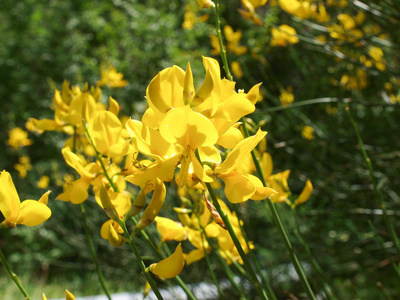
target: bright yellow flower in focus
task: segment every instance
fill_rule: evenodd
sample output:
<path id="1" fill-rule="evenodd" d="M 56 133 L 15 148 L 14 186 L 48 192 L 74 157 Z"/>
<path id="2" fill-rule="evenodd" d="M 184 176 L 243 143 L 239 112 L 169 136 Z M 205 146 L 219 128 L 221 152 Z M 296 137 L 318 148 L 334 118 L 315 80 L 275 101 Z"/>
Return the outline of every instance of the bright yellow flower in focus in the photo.
<path id="1" fill-rule="evenodd" d="M 172 255 L 158 263 L 153 264 L 149 266 L 149 270 L 154 274 L 159 277 L 164 278 L 172 278 L 178 275 L 183 269 L 185 262 L 182 249 L 181 243 L 179 243 L 176 249 Z"/>
<path id="2" fill-rule="evenodd" d="M 170 219 L 162 217 L 157 216 L 155 219 L 157 228 L 157 230 L 160 234 L 162 239 L 162 242 L 166 242 L 171 240 L 180 241 L 186 240 L 187 236 L 184 227 L 180 224 Z"/>
<path id="3" fill-rule="evenodd" d="M 45 175 L 41 176 L 41 177 L 37 183 L 37 187 L 40 188 L 44 189 L 45 188 L 49 185 L 49 181 L 50 181 L 49 177 Z"/>
<path id="4" fill-rule="evenodd" d="M 310 126 L 306 125 L 308 126 L 304 126 L 303 130 L 302 128 L 301 136 L 305 139 L 311 140 L 315 138 L 314 131 L 314 129 Z"/>
<path id="5" fill-rule="evenodd" d="M 292 87 L 290 86 L 288 86 L 287 89 L 282 89 L 279 97 L 282 106 L 285 106 L 292 103 L 294 100 L 294 96 L 292 92 Z"/>
<path id="6" fill-rule="evenodd" d="M 272 28 L 271 30 L 271 34 L 272 38 L 270 42 L 271 47 L 272 46 L 278 46 L 283 47 L 287 46 L 288 42 L 290 44 L 294 44 L 299 42 L 299 40 L 297 36 L 296 35 L 296 30 L 293 28 L 289 26 L 284 24 L 284 25 L 279 26 L 279 28 Z"/>
<path id="7" fill-rule="evenodd" d="M 234 88 L 235 83 L 221 78 L 220 67 L 215 59 L 204 57 L 203 62 L 206 72 L 205 78 L 201 87 L 196 91 L 194 87 L 194 81 L 189 62 L 185 71 L 176 66 L 162 70 L 150 83 L 146 91 L 146 96 L 149 106 L 140 122 L 131 121 L 127 123 L 127 130 L 137 144 L 139 151 L 155 159 L 159 173 L 158 177 L 164 181 L 171 181 L 174 176 L 175 169 L 180 166 L 180 171 L 177 180 L 181 187 L 187 184 L 193 186 L 202 182 L 211 182 L 215 180 L 210 177 L 211 169 L 208 165 L 201 164 L 194 151 L 198 150 L 202 162 L 220 163 L 221 158 L 215 144 L 218 144 L 226 148 L 231 148 L 243 138 L 235 124 L 239 121 L 241 117 L 254 111 L 256 102 L 259 96 L 259 84 L 254 86 L 247 94 L 242 91 L 236 92 Z"/>
<path id="8" fill-rule="evenodd" d="M 31 145 L 34 142 L 30 139 L 28 139 L 28 135 L 27 132 L 22 129 L 18 127 L 11 129 L 8 134 L 9 134 L 9 139 L 5 142 L 9 145 L 15 150 L 22 147 Z"/>
<path id="9" fill-rule="evenodd" d="M 114 66 L 110 66 L 107 68 L 103 68 L 101 71 L 101 80 L 96 83 L 100 86 L 104 86 L 107 85 L 112 88 L 120 88 L 124 87 L 129 83 L 125 80 L 123 80 L 123 74 L 117 72 L 115 67 Z"/>
<path id="10" fill-rule="evenodd" d="M 225 194 L 228 200 L 233 203 L 239 203 L 247 201 L 248 199 L 257 200 L 263 200 L 272 194 L 276 193 L 273 189 L 264 187 L 261 181 L 256 176 L 248 174 L 242 174 L 236 171 L 238 168 L 250 153 L 265 136 L 267 133 L 260 130 L 255 135 L 247 138 L 238 143 L 223 162 L 216 167 L 214 171 L 216 176 L 224 181 L 225 185 Z"/>
<path id="11" fill-rule="evenodd" d="M 0 174 L 0 210 L 5 219 L 0 225 L 0 228 L 15 227 L 19 224 L 30 226 L 35 226 L 47 220 L 51 215 L 51 211 L 47 206 L 49 190 L 37 201 L 33 200 L 26 200 L 21 203 L 21 202 L 13 182 L 10 174 L 4 170 Z"/>

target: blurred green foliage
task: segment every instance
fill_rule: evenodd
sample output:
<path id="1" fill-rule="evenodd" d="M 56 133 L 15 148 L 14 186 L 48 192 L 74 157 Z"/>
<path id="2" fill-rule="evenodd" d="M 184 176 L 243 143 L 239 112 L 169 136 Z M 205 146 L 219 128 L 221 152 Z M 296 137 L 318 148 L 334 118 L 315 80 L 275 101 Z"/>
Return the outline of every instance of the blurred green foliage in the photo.
<path id="1" fill-rule="evenodd" d="M 353 128 L 344 110 L 346 104 L 359 126 L 380 187 L 397 229 L 400 210 L 400 173 L 399 106 L 387 100 L 383 84 L 399 74 L 399 11 L 391 6 L 389 1 L 377 1 L 374 5 L 380 9 L 381 16 L 365 10 L 367 22 L 380 25 L 383 33 L 389 36 L 385 45 L 373 34 L 363 36 L 360 48 L 352 43 L 342 43 L 340 51 L 348 53 L 356 49 L 358 56 L 338 59 L 334 41 L 311 22 L 293 17 L 275 6 L 262 7 L 256 12 L 263 17 L 264 26 L 258 26 L 240 17 L 237 11 L 241 6 L 237 0 L 222 7 L 222 26 L 229 25 L 235 30 L 242 30 L 241 44 L 249 48 L 248 54 L 241 56 L 228 52 L 228 60 L 240 62 L 244 76 L 238 79 L 236 87 L 247 90 L 260 81 L 264 98 L 252 118 L 268 131 L 268 148 L 274 162 L 274 172 L 291 169 L 290 186 L 294 194 L 299 194 L 307 178 L 313 182 L 314 192 L 311 200 L 297 210 L 295 219 L 289 207 L 278 204 L 279 211 L 290 229 L 298 229 L 333 287 L 338 299 L 378 299 L 384 296 L 376 283 L 381 282 L 386 292 L 394 299 L 399 298 L 398 278 L 390 264 L 391 257 L 398 266 L 399 261 L 384 225 L 372 188 L 365 162 L 361 154 Z M 36 199 L 43 192 L 35 186 L 41 174 L 50 176 L 51 200 L 63 190 L 56 184 L 69 169 L 64 163 L 60 152 L 65 136 L 61 133 L 31 134 L 34 145 L 15 151 L 7 146 L 8 130 L 14 127 L 23 127 L 29 117 L 52 117 L 50 108 L 55 87 L 60 89 L 64 79 L 81 86 L 85 83 L 94 84 L 100 79 L 100 66 L 112 64 L 130 84 L 122 89 L 103 88 L 103 101 L 110 95 L 119 101 L 122 114 L 139 118 L 142 113 L 146 86 L 159 71 L 174 64 L 184 68 L 189 60 L 195 74 L 202 74 L 201 55 L 210 56 L 210 35 L 213 31 L 215 20 L 211 17 L 207 23 L 197 22 L 192 30 L 182 29 L 186 3 L 198 17 L 207 13 L 196 9 L 195 1 L 139 0 L 133 1 L 113 0 L 100 2 L 91 0 L 53 1 L 26 0 L 21 1 L 2 0 L 0 4 L 0 96 L 2 103 L 0 114 L 1 134 L 0 168 L 11 172 L 22 199 Z M 94 272 L 81 222 L 80 209 L 69 203 L 50 201 L 53 217 L 41 226 L 33 228 L 22 227 L 2 232 L 0 247 L 18 274 L 27 274 L 46 282 L 65 280 L 64 286 L 79 275 Z M 288 277 L 289 260 L 271 219 L 256 201 L 238 207 L 250 240 L 254 241 L 260 263 L 264 266 L 280 299 L 286 299 L 290 293 L 302 298 L 302 286 L 295 279 Z M 115 249 L 99 237 L 99 226 L 106 218 L 91 197 L 86 206 L 102 268 L 110 287 L 115 290 L 140 290 L 143 279 L 128 246 Z M 271 29 L 283 24 L 291 24 L 303 38 L 299 43 L 282 47 L 270 47 Z M 387 63 L 385 71 L 364 67 L 358 59 L 371 45 L 384 47 Z M 352 74 L 356 68 L 363 68 L 368 76 L 366 89 L 348 89 L 339 83 L 344 74 Z M 279 94 L 290 85 L 295 98 L 294 103 L 317 98 L 338 99 L 330 103 L 322 102 L 296 107 L 280 107 Z M 26 178 L 20 180 L 13 168 L 21 155 L 29 155 L 33 167 Z M 199 263 L 185 268 L 187 282 L 197 282 L 204 279 L 205 266 Z M 290 234 L 297 253 L 306 266 L 310 266 L 310 258 L 295 236 Z M 307 140 L 300 135 L 305 124 L 314 128 L 315 139 Z M 307 41 L 323 34 L 329 39 L 325 45 Z M 320 291 L 319 280 L 314 280 L 315 272 L 309 267 L 309 277 L 314 288 Z M 354 0 L 345 10 L 357 14 L 361 9 Z M 331 7 L 329 13 L 335 17 L 346 8 Z M 97 279 L 81 276 L 84 281 Z"/>

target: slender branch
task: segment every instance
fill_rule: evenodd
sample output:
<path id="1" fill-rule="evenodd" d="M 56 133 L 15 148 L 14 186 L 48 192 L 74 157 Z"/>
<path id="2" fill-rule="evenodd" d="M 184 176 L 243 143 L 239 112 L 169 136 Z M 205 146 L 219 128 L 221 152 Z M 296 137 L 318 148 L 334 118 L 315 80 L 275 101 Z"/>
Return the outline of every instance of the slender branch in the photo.
<path id="1" fill-rule="evenodd" d="M 292 262 L 302 284 L 304 289 L 305 289 L 309 298 L 315 300 L 315 296 L 312 290 L 302 267 L 294 251 L 294 249 L 286 232 L 286 230 L 274 205 L 270 197 L 268 197 L 264 203 L 266 203 L 265 207 L 271 212 L 274 222 L 284 242 L 286 248 L 290 256 Z M 259 161 L 253 149 L 251 153 L 259 177 L 262 182 L 264 186 L 267 186 Z M 250 135 L 247 129 L 245 120 L 242 116 L 242 124 L 245 135 L 247 137 Z"/>
<path id="2" fill-rule="evenodd" d="M 0 261 L 4 266 L 12 279 L 19 289 L 24 296 L 26 300 L 32 300 L 32 299 L 26 291 L 20 282 L 16 274 L 14 273 L 13 272 L 8 264 L 8 263 L 6 259 L 1 250 L 0 251 Z"/>
<path id="3" fill-rule="evenodd" d="M 96 252 L 94 246 L 93 241 L 91 236 L 91 232 L 88 226 L 87 222 L 86 211 L 83 203 L 81 203 L 80 206 L 82 217 L 83 225 L 85 233 L 89 246 L 93 262 L 101 285 L 103 290 L 105 293 L 108 299 L 111 300 L 111 296 L 109 292 L 103 275 L 100 268 L 98 261 Z"/>
<path id="4" fill-rule="evenodd" d="M 225 225 L 240 256 L 251 279 L 253 284 L 262 298 L 265 299 L 269 299 L 265 291 L 260 284 L 256 274 L 253 269 L 241 245 L 239 240 L 236 235 L 227 215 L 222 209 L 210 184 L 206 182 L 206 186 L 212 200 L 213 200 L 213 204 L 217 210 Z"/>
<path id="5" fill-rule="evenodd" d="M 163 299 L 163 298 L 160 292 L 157 287 L 155 282 L 151 276 L 147 271 L 146 273 L 146 267 L 135 244 L 126 227 L 125 223 L 119 220 L 118 223 L 123 230 L 125 235 L 125 237 L 135 256 L 143 273 L 151 287 L 158 300 Z"/>
<path id="6" fill-rule="evenodd" d="M 382 194 L 379 189 L 376 182 L 372 165 L 371 161 L 365 149 L 363 141 L 357 124 L 351 115 L 349 107 L 347 105 L 346 111 L 354 128 L 360 148 L 362 154 L 367 166 L 369 173 L 371 182 L 373 186 L 376 197 L 379 207 L 382 209 L 384 221 L 387 228 L 390 236 L 395 246 L 398 256 L 400 256 L 400 246 L 399 239 L 395 230 L 393 223 L 389 218 L 384 200 Z"/>

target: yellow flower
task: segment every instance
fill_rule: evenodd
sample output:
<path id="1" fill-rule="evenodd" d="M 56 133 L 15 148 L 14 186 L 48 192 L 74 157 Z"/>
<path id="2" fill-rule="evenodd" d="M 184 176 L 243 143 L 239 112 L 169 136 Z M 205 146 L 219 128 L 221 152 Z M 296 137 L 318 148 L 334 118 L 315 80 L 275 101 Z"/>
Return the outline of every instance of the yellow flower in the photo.
<path id="1" fill-rule="evenodd" d="M 75 300 L 75 299 L 74 295 L 67 290 L 66 291 L 66 298 L 64 299 L 69 300 Z M 42 299 L 43 300 L 47 300 L 47 298 L 43 292 Z"/>
<path id="2" fill-rule="evenodd" d="M 185 262 L 182 249 L 181 243 L 179 243 L 176 249 L 172 255 L 158 263 L 153 264 L 149 266 L 149 270 L 154 274 L 159 277 L 164 278 L 172 278 L 180 274 L 183 269 Z"/>
<path id="3" fill-rule="evenodd" d="M 305 187 L 304 186 L 303 190 L 299 196 L 294 202 L 293 206 L 297 206 L 306 202 L 310 197 L 312 193 L 313 189 L 313 188 L 312 184 L 310 180 L 307 180 Z"/>
<path id="4" fill-rule="evenodd" d="M 127 123 L 128 131 L 137 145 L 139 151 L 155 159 L 155 165 L 151 167 L 160 174 L 156 175 L 164 181 L 172 180 L 176 168 L 180 166 L 180 171 L 177 177 L 178 182 L 181 187 L 186 184 L 193 186 L 201 182 L 210 182 L 214 180 L 209 176 L 211 171 L 210 167 L 202 165 L 196 156 L 194 151 L 198 150 L 202 162 L 220 163 L 220 156 L 215 145 L 230 146 L 244 138 L 239 136 L 240 132 L 235 125 L 241 117 L 254 111 L 256 102 L 259 96 L 259 84 L 253 87 L 247 94 L 241 91 L 237 93 L 234 88 L 235 83 L 227 80 L 221 80 L 220 67 L 216 60 L 204 56 L 203 61 L 206 72 L 205 78 L 201 87 L 195 92 L 192 73 L 189 62 L 185 71 L 175 66 L 161 71 L 150 83 L 146 91 L 147 99 L 149 106 L 140 122 L 131 121 Z"/>
<path id="5" fill-rule="evenodd" d="M 75 86 L 70 87 L 69 81 L 64 81 L 62 87 L 62 92 L 56 89 L 53 102 L 55 108 L 54 119 L 44 119 L 38 120 L 31 117 L 27 123 L 29 129 L 40 133 L 44 131 L 48 131 L 61 130 L 71 135 L 74 134 L 74 126 L 78 132 L 82 132 L 82 117 L 87 122 L 92 114 L 103 106 L 98 105 L 101 95 L 101 91 L 99 87 L 91 87 L 90 92 L 87 84 L 83 92 L 79 87 Z"/>
<path id="6" fill-rule="evenodd" d="M 9 138 L 6 143 L 11 146 L 15 150 L 22 147 L 31 145 L 34 142 L 30 139 L 28 139 L 28 135 L 27 132 L 22 129 L 18 127 L 11 129 L 8 134 L 9 134 Z"/>
<path id="7" fill-rule="evenodd" d="M 239 203 L 249 200 L 247 199 L 261 200 L 266 198 L 276 192 L 270 188 L 264 187 L 261 181 L 255 176 L 248 174 L 242 174 L 235 171 L 242 163 L 250 153 L 267 133 L 260 130 L 255 135 L 247 138 L 238 143 L 223 162 L 216 167 L 214 171 L 216 175 L 224 181 L 225 185 L 225 194 L 228 200 L 233 203 Z"/>
<path id="8" fill-rule="evenodd" d="M 314 129 L 310 126 L 306 125 L 308 126 L 304 126 L 304 128 L 302 130 L 301 134 L 304 139 L 306 139 L 311 140 L 315 138 L 314 131 Z"/>
<path id="9" fill-rule="evenodd" d="M 281 94 L 279 97 L 279 98 L 281 102 L 282 106 L 285 106 L 292 103 L 294 100 L 294 96 L 292 92 L 292 87 L 290 86 L 288 86 L 287 89 L 281 89 Z"/>
<path id="10" fill-rule="evenodd" d="M 107 85 L 112 88 L 120 88 L 125 86 L 129 83 L 127 81 L 122 79 L 123 78 L 123 74 L 117 72 L 115 67 L 114 66 L 110 66 L 107 68 L 103 68 L 101 71 L 101 80 L 96 83 L 100 86 L 102 86 Z"/>
<path id="11" fill-rule="evenodd" d="M 130 144 L 130 140 L 125 140 L 122 136 L 122 132 L 123 128 L 121 123 L 115 114 L 109 111 L 96 111 L 92 116 L 88 121 L 89 121 L 88 131 L 91 139 L 92 139 L 94 148 L 100 153 L 111 158 L 116 157 L 120 157 L 125 156 L 129 152 L 133 150 L 132 146 Z"/>
<path id="12" fill-rule="evenodd" d="M 234 32 L 231 26 L 227 25 L 224 28 L 224 33 L 227 43 L 227 47 L 228 51 L 234 53 L 239 56 L 244 55 L 248 50 L 246 46 L 241 46 L 239 45 L 242 34 L 241 30 Z M 220 51 L 220 47 L 218 38 L 216 35 L 212 35 L 211 38 L 211 44 L 214 48 L 215 49 L 211 50 L 211 54 L 215 55 L 219 55 Z"/>
<path id="13" fill-rule="evenodd" d="M 231 69 L 235 77 L 239 79 L 243 77 L 243 75 L 244 75 L 240 65 L 238 62 L 235 61 L 231 63 Z"/>
<path id="14" fill-rule="evenodd" d="M 88 189 L 92 181 L 95 177 L 95 174 L 100 167 L 97 163 L 87 163 L 83 158 L 72 152 L 70 148 L 67 147 L 62 149 L 62 153 L 67 164 L 73 168 L 78 172 L 81 177 L 73 182 L 67 182 L 64 188 L 64 192 L 56 197 L 57 199 L 68 202 L 69 200 L 74 204 L 79 204 L 83 202 L 87 199 L 88 195 Z"/>
<path id="15" fill-rule="evenodd" d="M 157 228 L 157 230 L 160 234 L 162 239 L 162 242 L 166 242 L 171 240 L 180 241 L 186 240 L 187 236 L 184 227 L 180 224 L 170 219 L 157 216 L 155 219 Z"/>
<path id="16" fill-rule="evenodd" d="M 208 14 L 205 14 L 197 18 L 195 12 L 193 12 L 190 6 L 191 5 L 186 5 L 185 8 L 184 22 L 183 22 L 182 26 L 185 30 L 189 30 L 193 29 L 194 24 L 198 23 L 199 22 L 205 22 L 208 20 L 209 16 Z"/>
<path id="17" fill-rule="evenodd" d="M 211 8 L 215 7 L 215 3 L 214 5 L 213 1 L 209 0 L 197 0 L 197 3 L 201 6 L 199 7 L 206 8 Z"/>
<path id="18" fill-rule="evenodd" d="M 242 5 L 244 6 L 245 10 L 239 8 L 239 12 L 243 17 L 252 21 L 257 25 L 261 26 L 263 23 L 255 12 L 255 9 L 261 6 L 265 5 L 268 0 L 241 0 Z"/>
<path id="19" fill-rule="evenodd" d="M 283 47 L 287 46 L 288 43 L 293 44 L 298 43 L 299 39 L 296 35 L 296 33 L 295 29 L 289 26 L 284 24 L 284 25 L 279 26 L 279 28 L 272 28 L 271 31 L 272 38 L 270 44 L 272 46 L 279 46 Z"/>
<path id="20" fill-rule="evenodd" d="M 111 245 L 115 247 L 119 247 L 125 244 L 125 238 L 121 235 L 123 234 L 123 230 L 116 221 L 112 220 L 108 220 L 102 225 L 101 230 L 101 237 L 109 241 Z"/>
<path id="21" fill-rule="evenodd" d="M 19 224 L 30 226 L 34 226 L 40 224 L 48 219 L 51 215 L 51 211 L 47 206 L 49 190 L 37 201 L 33 200 L 26 200 L 21 203 L 10 174 L 4 170 L 0 174 L 0 209 L 5 219 L 0 225 L 0 228 L 13 227 Z"/>
<path id="22" fill-rule="evenodd" d="M 27 174 L 28 171 L 32 169 L 32 165 L 30 163 L 30 158 L 27 156 L 23 156 L 19 158 L 19 163 L 15 164 L 14 167 L 19 173 L 19 175 L 21 178 L 25 178 Z"/>
<path id="23" fill-rule="evenodd" d="M 50 180 L 48 176 L 44 175 L 42 176 L 41 177 L 37 183 L 37 187 L 40 188 L 44 189 L 45 188 L 49 185 L 49 180 Z"/>
<path id="24" fill-rule="evenodd" d="M 279 0 L 279 4 L 283 10 L 299 18 L 303 19 L 307 19 L 313 16 L 313 15 L 316 11 L 316 5 L 314 4 L 309 4 L 311 3 L 307 1 L 291 0 Z"/>

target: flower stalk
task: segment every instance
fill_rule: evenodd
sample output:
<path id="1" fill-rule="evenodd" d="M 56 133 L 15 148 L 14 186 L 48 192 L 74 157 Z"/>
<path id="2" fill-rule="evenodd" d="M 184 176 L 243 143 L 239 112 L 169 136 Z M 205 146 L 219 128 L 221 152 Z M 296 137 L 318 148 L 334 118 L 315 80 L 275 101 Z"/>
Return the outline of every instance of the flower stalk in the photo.
<path id="1" fill-rule="evenodd" d="M 0 249 L 0 261 L 6 269 L 9 274 L 11 278 L 17 286 L 21 292 L 24 296 L 26 300 L 32 300 L 32 299 L 26 291 L 25 289 L 20 282 L 17 276 L 11 269 L 4 255 Z"/>

